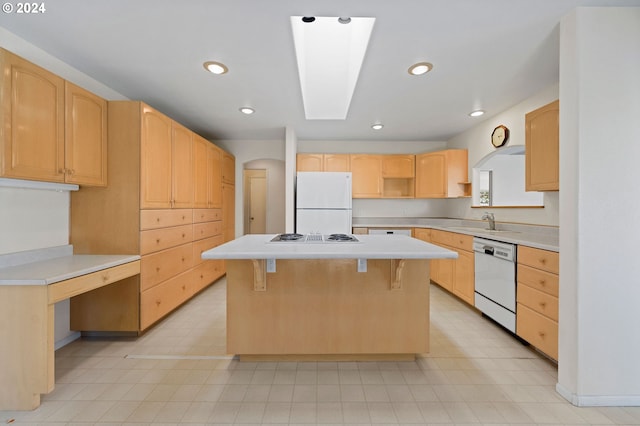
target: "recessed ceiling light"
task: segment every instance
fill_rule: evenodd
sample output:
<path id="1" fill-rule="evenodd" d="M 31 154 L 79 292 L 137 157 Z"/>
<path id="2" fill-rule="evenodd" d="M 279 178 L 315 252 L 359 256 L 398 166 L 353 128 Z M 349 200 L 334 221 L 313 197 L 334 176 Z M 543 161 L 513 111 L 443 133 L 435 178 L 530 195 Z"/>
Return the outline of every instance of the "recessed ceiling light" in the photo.
<path id="1" fill-rule="evenodd" d="M 351 22 L 351 18 L 349 17 L 339 17 L 338 20 L 339 23 L 344 24 L 349 24 Z"/>
<path id="2" fill-rule="evenodd" d="M 254 113 L 255 111 L 253 108 L 249 107 L 243 107 L 239 108 L 239 111 L 243 113 L 243 114 L 250 115 Z"/>
<path id="3" fill-rule="evenodd" d="M 413 64 L 408 70 L 409 74 L 414 75 L 421 75 L 425 74 L 433 69 L 433 65 L 431 63 L 427 62 L 418 62 L 420 63 Z"/>
<path id="4" fill-rule="evenodd" d="M 384 126 L 383 124 L 379 123 L 374 123 L 371 127 L 372 129 L 377 130 L 381 130 Z"/>
<path id="5" fill-rule="evenodd" d="M 469 113 L 469 116 L 474 117 L 482 116 L 484 113 L 484 111 L 482 110 L 476 110 Z"/>
<path id="6" fill-rule="evenodd" d="M 214 74 L 219 75 L 224 74 L 228 72 L 228 68 L 223 64 L 219 62 L 212 61 L 208 61 L 203 64 L 205 69 Z"/>

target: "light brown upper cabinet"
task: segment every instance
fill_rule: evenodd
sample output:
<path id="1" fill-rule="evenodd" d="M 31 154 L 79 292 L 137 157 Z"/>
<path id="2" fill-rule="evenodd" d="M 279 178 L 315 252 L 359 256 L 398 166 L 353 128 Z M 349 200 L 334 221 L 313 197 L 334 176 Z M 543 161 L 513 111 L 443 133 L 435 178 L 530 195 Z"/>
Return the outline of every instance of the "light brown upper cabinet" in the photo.
<path id="1" fill-rule="evenodd" d="M 222 175 L 223 165 L 222 167 L 223 156 L 227 158 L 226 162 L 231 162 L 231 164 L 227 164 L 227 168 L 230 168 L 232 176 L 235 176 L 235 159 L 229 154 L 225 153 L 218 147 L 212 144 L 208 144 L 207 155 L 207 181 L 208 187 L 207 194 L 207 208 L 219 208 L 223 205 L 222 196 Z"/>
<path id="2" fill-rule="evenodd" d="M 297 171 L 324 171 L 323 168 L 324 168 L 323 164 L 324 154 L 296 154 L 296 167 Z"/>
<path id="3" fill-rule="evenodd" d="M 559 101 L 555 101 L 525 115 L 525 186 L 527 191 L 559 191 Z"/>
<path id="4" fill-rule="evenodd" d="M 172 165 L 172 197 L 171 208 L 191 208 L 193 205 L 193 185 L 192 152 L 193 148 L 192 139 L 192 132 L 188 129 L 175 122 L 172 121 L 172 157 L 171 161 Z"/>
<path id="5" fill-rule="evenodd" d="M 378 198 L 382 197 L 382 181 L 381 177 L 382 167 L 382 160 L 380 155 L 362 154 L 350 154 L 350 169 L 352 173 L 352 198 Z"/>
<path id="6" fill-rule="evenodd" d="M 206 140 L 198 135 L 193 135 L 193 172 L 194 176 L 193 201 L 193 208 L 208 208 L 208 169 L 209 165 L 208 154 L 208 148 L 211 144 Z"/>
<path id="7" fill-rule="evenodd" d="M 323 161 L 323 171 L 332 172 L 347 172 L 351 171 L 350 166 L 350 158 L 349 154 L 324 154 Z"/>
<path id="8" fill-rule="evenodd" d="M 296 167 L 297 171 L 316 171 L 339 172 L 350 172 L 350 158 L 349 154 L 311 154 L 305 153 L 296 155 Z"/>
<path id="9" fill-rule="evenodd" d="M 193 206 L 193 182 L 194 176 L 192 160 L 192 134 L 189 130 L 147 105 L 142 103 L 141 146 L 141 171 L 140 204 L 142 209 L 155 208 L 189 208 Z"/>
<path id="10" fill-rule="evenodd" d="M 405 154 L 395 154 L 391 155 L 382 155 L 382 170 L 381 170 L 383 186 L 382 198 L 414 198 L 415 155 Z"/>
<path id="11" fill-rule="evenodd" d="M 468 165 L 467 150 L 461 149 L 452 149 L 426 153 L 416 155 L 416 177 L 415 198 L 444 198 L 465 197 L 470 195 L 468 177 Z"/>
<path id="12" fill-rule="evenodd" d="M 141 147 L 141 186 L 140 190 L 141 202 L 141 208 L 170 208 L 172 197 L 172 180 L 171 176 L 172 164 L 172 121 L 166 116 L 147 105 L 142 104 Z"/>
<path id="13" fill-rule="evenodd" d="M 65 82 L 65 181 L 69 183 L 73 183 L 82 185 L 107 186 L 107 101 L 96 95 L 69 82 Z"/>
<path id="14" fill-rule="evenodd" d="M 399 155 L 382 155 L 382 178 L 413 178 L 415 175 L 415 155 L 397 154 Z"/>
<path id="15" fill-rule="evenodd" d="M 52 182 L 65 182 L 85 185 L 106 186 L 106 152 L 107 148 L 106 129 L 107 108 L 105 100 L 68 82 L 52 73 L 0 48 L 0 68 L 2 72 L 2 88 L 0 92 L 0 122 L 3 126 L 0 142 L 3 155 L 0 164 L 0 176 Z"/>
<path id="16" fill-rule="evenodd" d="M 235 157 L 225 151 L 222 154 L 222 181 L 226 183 L 235 184 Z"/>

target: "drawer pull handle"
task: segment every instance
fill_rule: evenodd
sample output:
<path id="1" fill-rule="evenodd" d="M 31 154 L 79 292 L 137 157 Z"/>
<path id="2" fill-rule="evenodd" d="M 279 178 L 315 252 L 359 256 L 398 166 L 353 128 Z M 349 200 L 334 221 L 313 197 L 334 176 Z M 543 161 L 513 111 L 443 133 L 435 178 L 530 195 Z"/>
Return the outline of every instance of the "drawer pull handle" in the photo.
<path id="1" fill-rule="evenodd" d="M 156 302 L 155 302 L 158 307 L 161 305 L 161 301 L 160 300 L 156 300 Z"/>
<path id="2" fill-rule="evenodd" d="M 106 274 L 102 276 L 103 281 L 105 282 L 109 280 L 109 278 L 108 274 Z"/>
<path id="3" fill-rule="evenodd" d="M 546 303 L 545 302 L 541 302 L 539 303 L 542 308 L 544 309 L 546 307 Z"/>
<path id="4" fill-rule="evenodd" d="M 183 292 L 185 289 L 186 291 L 186 287 L 184 284 L 182 287 Z"/>
<path id="5" fill-rule="evenodd" d="M 160 223 L 161 218 L 160 220 L 159 216 L 157 219 L 156 217 L 156 222 L 159 223 Z"/>
<path id="6" fill-rule="evenodd" d="M 546 284 L 546 280 L 542 279 L 540 280 L 539 281 L 539 282 L 541 286 L 545 286 Z"/>
<path id="7" fill-rule="evenodd" d="M 540 337 L 544 339 L 545 335 L 545 334 L 544 332 L 540 332 L 538 333 Z"/>
<path id="8" fill-rule="evenodd" d="M 159 272 L 161 268 L 160 267 L 156 267 L 156 272 Z"/>
<path id="9" fill-rule="evenodd" d="M 183 258 L 182 256 L 181 261 L 184 262 L 185 260 L 184 256 Z"/>
<path id="10" fill-rule="evenodd" d="M 160 239 L 158 239 L 160 238 L 156 239 L 156 243 L 159 244 L 160 243 Z"/>
<path id="11" fill-rule="evenodd" d="M 546 265 L 546 259 L 540 259 L 540 263 L 544 265 L 545 263 Z"/>
<path id="12" fill-rule="evenodd" d="M 183 239 L 186 235 L 184 232 L 182 235 L 182 237 Z"/>

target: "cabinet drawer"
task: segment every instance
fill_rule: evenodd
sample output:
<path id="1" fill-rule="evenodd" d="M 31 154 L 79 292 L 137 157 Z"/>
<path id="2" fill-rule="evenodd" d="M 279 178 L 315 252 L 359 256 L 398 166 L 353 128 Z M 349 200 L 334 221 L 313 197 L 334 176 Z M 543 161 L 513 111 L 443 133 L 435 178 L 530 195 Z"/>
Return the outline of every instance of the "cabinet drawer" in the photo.
<path id="1" fill-rule="evenodd" d="M 205 261 L 201 257 L 202 252 L 210 249 L 222 244 L 224 241 L 224 237 L 221 235 L 217 235 L 219 236 L 212 237 L 197 241 L 193 242 L 193 265 L 195 266 Z"/>
<path id="2" fill-rule="evenodd" d="M 545 293 L 558 297 L 559 293 L 559 278 L 557 274 L 547 272 L 524 265 L 518 263 L 517 268 L 517 281 L 525 284 Z"/>
<path id="3" fill-rule="evenodd" d="M 459 249 L 471 252 L 473 251 L 473 236 L 464 234 L 451 233 L 451 243 L 450 245 L 458 249 Z"/>
<path id="4" fill-rule="evenodd" d="M 431 232 L 431 238 L 433 243 L 442 245 L 453 246 L 453 233 L 445 231 L 433 229 Z"/>
<path id="5" fill-rule="evenodd" d="M 222 218 L 222 214 L 221 209 L 193 209 L 193 223 L 207 222 L 212 221 L 220 221 Z"/>
<path id="6" fill-rule="evenodd" d="M 145 290 L 154 286 L 193 267 L 193 250 L 191 242 L 183 245 L 141 257 L 141 290 Z"/>
<path id="7" fill-rule="evenodd" d="M 185 225 L 175 227 L 142 231 L 140 234 L 140 250 L 142 255 L 181 245 L 192 241 L 193 237 L 193 230 L 192 225 Z"/>
<path id="8" fill-rule="evenodd" d="M 517 302 L 522 304 L 543 315 L 555 321 L 558 321 L 558 298 L 530 287 L 521 283 L 518 283 L 517 292 Z"/>
<path id="9" fill-rule="evenodd" d="M 432 230 L 429 228 L 414 228 L 413 230 L 413 234 L 414 238 L 420 239 L 420 240 L 431 243 L 432 241 Z"/>
<path id="10" fill-rule="evenodd" d="M 516 327 L 517 335 L 521 337 L 540 350 L 548 355 L 552 358 L 557 360 L 558 356 L 558 323 L 538 313 L 519 303 L 517 305 L 517 318 Z"/>
<path id="11" fill-rule="evenodd" d="M 523 264 L 557 274 L 559 273 L 559 253 L 550 251 L 533 248 L 520 245 L 522 246 L 518 246 L 518 263 Z"/>
<path id="12" fill-rule="evenodd" d="M 156 286 L 142 292 L 140 296 L 140 325 L 142 330 L 147 328 L 170 312 L 175 308 L 192 296 L 192 287 L 190 284 L 192 277 L 192 271 L 187 271 Z"/>
<path id="13" fill-rule="evenodd" d="M 207 260 L 192 269 L 192 278 L 193 292 L 195 293 L 203 289 L 223 275 L 224 271 L 223 267 L 224 261 L 222 260 Z"/>
<path id="14" fill-rule="evenodd" d="M 212 222 L 196 223 L 193 226 L 193 236 L 194 240 L 202 239 L 222 234 L 222 223 L 223 222 L 219 221 Z"/>
<path id="15" fill-rule="evenodd" d="M 191 224 L 193 214 L 191 209 L 153 209 L 149 210 L 140 210 L 140 226 L 141 230 L 155 229 L 169 227 Z"/>

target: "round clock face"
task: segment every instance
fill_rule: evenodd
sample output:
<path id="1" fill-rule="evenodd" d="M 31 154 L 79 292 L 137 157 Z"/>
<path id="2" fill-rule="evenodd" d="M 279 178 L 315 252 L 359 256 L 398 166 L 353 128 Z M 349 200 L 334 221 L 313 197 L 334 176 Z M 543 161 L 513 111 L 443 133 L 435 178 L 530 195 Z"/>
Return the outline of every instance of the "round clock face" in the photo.
<path id="1" fill-rule="evenodd" d="M 491 137 L 491 141 L 494 147 L 498 148 L 504 145 L 507 141 L 509 137 L 509 131 L 507 127 L 503 125 L 498 125 L 493 131 Z"/>

